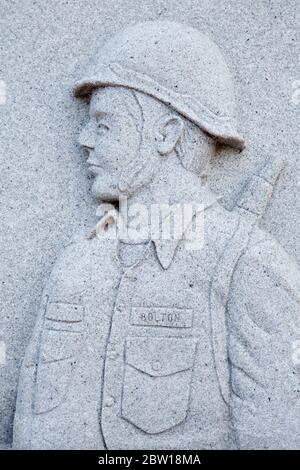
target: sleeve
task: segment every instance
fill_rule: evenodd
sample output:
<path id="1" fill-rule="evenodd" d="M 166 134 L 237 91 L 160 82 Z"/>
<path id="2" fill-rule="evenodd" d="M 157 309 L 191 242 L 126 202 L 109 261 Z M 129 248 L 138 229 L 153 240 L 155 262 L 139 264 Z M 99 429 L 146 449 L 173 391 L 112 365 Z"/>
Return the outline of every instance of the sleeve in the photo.
<path id="1" fill-rule="evenodd" d="M 16 409 L 14 418 L 13 441 L 13 447 L 16 449 L 31 449 L 31 434 L 33 415 L 34 395 L 38 364 L 39 348 L 39 344 L 42 332 L 44 315 L 47 303 L 49 287 L 49 281 L 45 287 L 42 296 L 33 332 L 29 343 L 26 349 L 24 358 L 22 362 L 18 384 L 17 393 Z"/>
<path id="2" fill-rule="evenodd" d="M 297 266 L 277 243 L 270 239 L 265 239 L 251 247 L 239 258 L 232 280 L 227 310 L 228 346 L 228 354 L 230 369 L 230 386 L 231 392 L 229 405 L 231 426 L 238 447 L 242 449 L 292 449 L 300 447 L 300 312 L 300 274 Z"/>
<path id="3" fill-rule="evenodd" d="M 80 268 L 77 276 L 69 277 L 70 266 L 74 265 L 74 259 L 78 254 L 78 248 L 74 249 L 75 244 L 71 244 L 63 250 L 54 267 L 49 279 L 46 284 L 42 295 L 33 332 L 25 353 L 20 372 L 17 394 L 16 410 L 14 420 L 14 426 L 13 447 L 19 449 L 30 449 L 35 419 L 39 414 L 45 413 L 58 406 L 63 399 L 72 371 L 74 360 L 78 350 L 82 336 L 82 324 L 83 308 L 81 304 L 81 295 L 83 288 Z"/>

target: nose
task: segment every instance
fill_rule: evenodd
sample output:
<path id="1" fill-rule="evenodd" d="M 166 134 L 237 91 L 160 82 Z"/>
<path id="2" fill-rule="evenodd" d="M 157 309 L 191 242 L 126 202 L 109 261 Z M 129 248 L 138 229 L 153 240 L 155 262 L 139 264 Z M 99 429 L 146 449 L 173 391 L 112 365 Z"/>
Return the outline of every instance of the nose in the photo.
<path id="1" fill-rule="evenodd" d="M 94 138 L 94 134 L 93 123 L 90 121 L 82 130 L 80 134 L 79 135 L 78 141 L 81 147 L 91 150 L 94 149 L 95 145 Z"/>

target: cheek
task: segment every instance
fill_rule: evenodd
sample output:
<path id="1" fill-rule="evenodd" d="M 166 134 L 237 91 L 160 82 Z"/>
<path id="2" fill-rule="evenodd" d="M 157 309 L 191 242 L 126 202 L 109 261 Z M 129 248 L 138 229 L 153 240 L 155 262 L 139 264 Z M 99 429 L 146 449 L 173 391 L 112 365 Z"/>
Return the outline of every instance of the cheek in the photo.
<path id="1" fill-rule="evenodd" d="M 140 141 L 140 137 L 136 127 L 130 128 L 132 127 L 124 125 L 124 127 L 111 129 L 104 135 L 99 135 L 96 142 L 95 151 L 101 164 L 110 170 L 121 174 L 124 170 L 134 159 L 138 157 L 138 153 Z"/>
<path id="2" fill-rule="evenodd" d="M 122 163 L 123 167 L 127 167 L 133 160 L 139 157 L 140 137 L 139 133 L 136 127 L 127 125 L 122 131 L 121 135 L 122 159 Z"/>
<path id="3" fill-rule="evenodd" d="M 95 152 L 99 161 L 99 163 L 109 170 L 115 170 L 119 163 L 121 155 L 123 154 L 122 142 L 119 133 L 112 130 L 110 130 L 97 136 L 95 148 Z"/>

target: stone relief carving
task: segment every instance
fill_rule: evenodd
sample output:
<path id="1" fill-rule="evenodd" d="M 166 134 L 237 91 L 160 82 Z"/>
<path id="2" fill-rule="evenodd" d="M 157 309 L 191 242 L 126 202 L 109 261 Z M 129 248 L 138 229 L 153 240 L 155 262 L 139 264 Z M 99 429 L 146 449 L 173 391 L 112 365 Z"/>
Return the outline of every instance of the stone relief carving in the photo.
<path id="1" fill-rule="evenodd" d="M 258 226 L 281 169 L 281 163 L 270 159 L 247 184 L 232 211 L 225 210 L 219 199 L 207 186 L 205 177 L 217 142 L 242 150 L 245 142 L 236 129 L 233 90 L 230 75 L 219 49 L 207 38 L 191 27 L 171 22 L 149 22 L 128 28 L 109 40 L 94 60 L 88 75 L 74 87 L 75 96 L 89 101 L 89 121 L 80 136 L 80 142 L 88 156 L 89 171 L 93 176 L 93 193 L 99 204 L 100 223 L 89 233 L 71 240 L 61 254 L 46 285 L 32 338 L 22 365 L 14 427 L 15 448 L 54 449 L 109 449 L 298 448 L 300 443 L 299 367 L 293 355 L 293 346 L 299 337 L 299 270 L 275 240 Z M 162 203 L 173 205 L 191 204 L 198 206 L 192 213 L 193 221 L 200 211 L 203 218 L 204 238 L 200 249 L 189 249 L 185 230 L 176 238 L 166 239 L 143 234 L 134 238 L 102 236 L 113 231 L 124 199 L 129 210 L 138 203 L 148 210 Z"/>

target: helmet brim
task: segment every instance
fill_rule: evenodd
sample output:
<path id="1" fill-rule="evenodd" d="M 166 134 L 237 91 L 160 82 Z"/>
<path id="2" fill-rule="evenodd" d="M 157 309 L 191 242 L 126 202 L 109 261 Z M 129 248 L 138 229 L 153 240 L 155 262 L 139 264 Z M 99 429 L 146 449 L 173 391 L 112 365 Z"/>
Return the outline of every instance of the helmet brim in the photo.
<path id="1" fill-rule="evenodd" d="M 217 115 L 201 104 L 187 95 L 182 95 L 165 88 L 156 82 L 134 71 L 126 69 L 118 64 L 110 64 L 103 67 L 102 73 L 96 75 L 89 78 L 84 78 L 76 83 L 73 90 L 74 97 L 89 100 L 93 91 L 97 88 L 110 86 L 127 88 L 144 93 L 164 103 L 191 121 L 222 144 L 241 150 L 245 149 L 245 141 L 237 132 L 233 126 L 229 117 Z"/>

